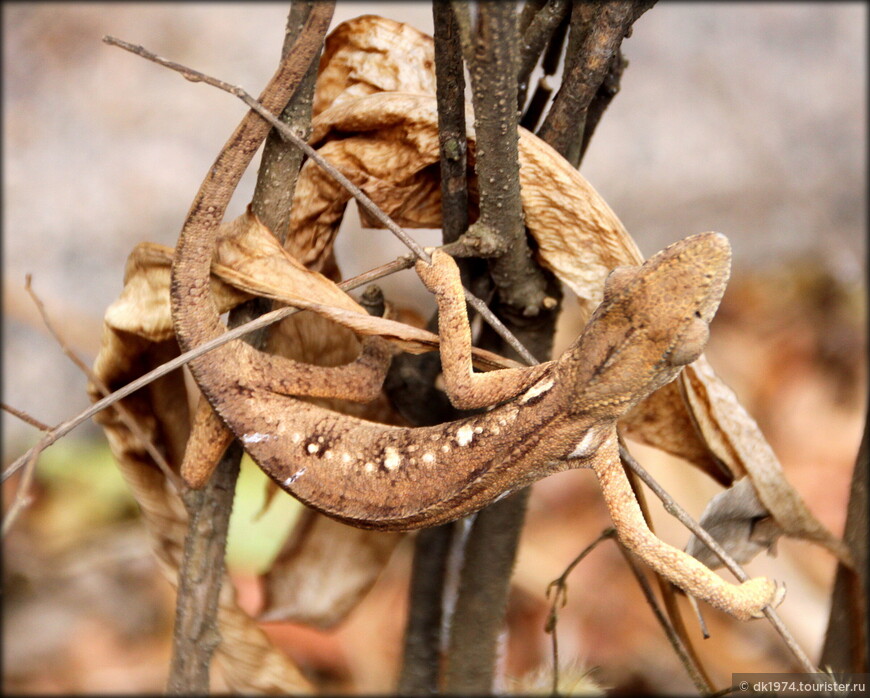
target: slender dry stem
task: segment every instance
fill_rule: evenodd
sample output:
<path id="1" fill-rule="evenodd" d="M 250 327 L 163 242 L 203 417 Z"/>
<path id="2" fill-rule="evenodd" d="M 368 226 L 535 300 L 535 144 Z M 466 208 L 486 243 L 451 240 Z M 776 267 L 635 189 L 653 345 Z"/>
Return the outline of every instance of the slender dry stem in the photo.
<path id="1" fill-rule="evenodd" d="M 669 625 L 663 627 L 670 640 L 672 632 L 679 639 L 679 645 L 671 641 L 678 658 L 681 662 L 692 680 L 702 693 L 712 693 L 713 683 L 701 661 L 683 620 L 681 611 L 676 598 L 676 587 L 654 571 L 662 596 Z M 645 493 L 639 478 L 632 470 L 626 470 L 630 485 L 646 522 L 651 531 L 655 530 Z M 689 597 L 690 603 L 696 603 L 693 607 L 698 612 L 697 604 L 694 597 Z M 699 618 L 703 628 L 703 620 L 698 613 Z"/>
<path id="2" fill-rule="evenodd" d="M 660 625 L 663 629 L 667 638 L 678 658 L 686 670 L 695 686 L 701 695 L 711 695 L 712 691 L 711 687 L 705 676 L 700 670 L 691 651 L 686 645 L 659 605 L 649 582 L 631 552 L 619 543 L 619 549 L 642 591 L 647 602 Z"/>
<path id="3" fill-rule="evenodd" d="M 614 528 L 608 527 L 594 540 L 588 545 L 569 563 L 560 576 L 548 584 L 546 596 L 549 600 L 552 594 L 551 604 L 545 624 L 545 632 L 551 635 L 551 649 L 553 658 L 552 695 L 558 695 L 560 659 L 558 649 L 558 608 L 564 607 L 567 602 L 567 578 L 576 566 L 584 559 L 603 541 L 614 537 L 616 533 Z"/>
<path id="4" fill-rule="evenodd" d="M 451 542 L 460 523 L 454 522 L 421 531 L 415 538 L 409 594 L 409 611 L 405 629 L 402 662 L 397 688 L 401 695 L 432 695 L 439 692 L 441 680 L 441 651 L 450 619 L 444 608 L 447 581 L 451 563 L 457 556 L 450 556 Z M 464 68 L 458 30 L 453 11 L 447 2 L 434 2 L 432 6 L 434 25 L 434 47 L 439 144 L 442 223 L 442 243 L 455 243 L 468 228 L 467 151 Z M 434 385 L 441 363 L 431 354 L 395 357 L 384 387 L 391 400 L 409 422 L 416 426 L 453 418 L 454 409 Z M 486 273 L 485 260 L 458 260 L 463 285 L 479 292 L 472 282 Z M 428 324 L 437 327 L 437 312 Z"/>
<path id="5" fill-rule="evenodd" d="M 51 427 L 43 423 L 23 410 L 21 410 L 5 403 L 0 403 L 0 408 L 24 422 L 44 432 L 50 431 Z"/>
<path id="6" fill-rule="evenodd" d="M 181 563 L 178 572 L 178 589 L 172 655 L 166 691 L 171 694 L 208 693 L 212 655 L 221 640 L 218 618 L 218 601 L 224 578 L 226 540 L 243 449 L 238 442 L 233 442 L 223 455 L 205 487 L 201 489 L 187 489 L 182 492 L 182 499 L 188 514 L 188 524 Z M 306 9 L 291 5 L 291 15 L 306 15 L 296 35 L 286 36 L 279 69 L 262 96 L 283 112 L 305 79 L 322 47 L 334 9 L 334 2 L 323 2 Z M 235 137 L 244 134 L 257 143 L 267 139 L 268 130 L 250 111 L 228 142 L 222 148 L 211 171 L 204 180 L 195 198 L 196 203 L 211 195 L 214 207 L 221 207 L 221 216 L 230 197 L 221 198 L 211 190 L 214 173 L 234 162 L 228 176 L 233 188 L 250 162 L 256 148 L 243 148 Z M 259 182 L 270 186 L 257 188 L 252 206 L 275 229 L 286 213 L 278 208 L 286 194 L 281 183 L 269 176 L 270 167 L 266 164 L 260 171 Z M 241 324 L 268 311 L 271 305 L 266 299 L 254 298 L 232 309 L 229 319 L 230 326 Z M 265 331 L 247 336 L 244 340 L 259 350 L 265 346 Z"/>
<path id="7" fill-rule="evenodd" d="M 43 302 L 32 288 L 32 277 L 28 274 L 26 278 L 25 289 L 35 304 L 45 326 L 65 354 L 82 372 L 104 397 L 111 393 L 108 387 L 77 354 L 66 341 L 51 320 Z M 176 491 L 181 491 L 183 487 L 180 479 L 173 471 L 163 455 L 153 442 L 144 432 L 135 418 L 124 405 L 119 402 L 115 406 L 120 418 L 150 456 Z"/>

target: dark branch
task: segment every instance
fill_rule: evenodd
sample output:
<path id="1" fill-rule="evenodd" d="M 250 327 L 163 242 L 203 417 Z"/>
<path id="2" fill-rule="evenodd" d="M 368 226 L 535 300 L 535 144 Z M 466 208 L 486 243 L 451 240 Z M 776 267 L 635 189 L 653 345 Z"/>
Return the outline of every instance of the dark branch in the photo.
<path id="1" fill-rule="evenodd" d="M 614 56 L 633 23 L 654 4 L 654 0 L 623 0 L 603 3 L 576 2 L 572 11 L 571 30 L 565 61 L 565 71 L 561 87 L 538 134 L 575 166 L 579 163 L 585 126 L 590 105 L 607 74 Z"/>

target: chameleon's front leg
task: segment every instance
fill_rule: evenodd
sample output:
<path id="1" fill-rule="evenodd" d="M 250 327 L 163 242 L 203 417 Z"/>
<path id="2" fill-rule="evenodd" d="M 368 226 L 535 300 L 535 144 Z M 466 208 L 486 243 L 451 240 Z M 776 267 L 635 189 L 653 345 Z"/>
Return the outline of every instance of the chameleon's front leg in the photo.
<path id="1" fill-rule="evenodd" d="M 762 616 L 764 606 L 781 604 L 786 589 L 767 578 L 755 578 L 739 584 L 728 583 L 695 558 L 680 550 L 661 541 L 648 527 L 620 462 L 615 434 L 595 455 L 592 466 L 598 478 L 620 541 L 663 577 L 693 596 L 705 601 L 743 621 Z"/>
<path id="2" fill-rule="evenodd" d="M 512 398 L 533 385 L 550 367 L 549 363 L 531 367 L 502 369 L 488 373 L 474 373 L 472 366 L 471 352 L 472 340 L 464 293 L 458 268 L 452 257 L 438 249 L 428 248 L 432 261 L 431 265 L 419 260 L 416 264 L 416 270 L 427 289 L 434 294 L 438 305 L 438 320 L 443 377 L 450 402 L 459 409 L 472 409 L 491 405 Z"/>

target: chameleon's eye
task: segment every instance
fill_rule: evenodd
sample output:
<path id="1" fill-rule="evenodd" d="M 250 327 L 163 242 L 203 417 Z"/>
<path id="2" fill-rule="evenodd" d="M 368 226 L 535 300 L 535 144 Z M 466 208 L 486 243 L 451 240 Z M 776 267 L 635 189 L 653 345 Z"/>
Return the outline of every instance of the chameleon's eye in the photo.
<path id="1" fill-rule="evenodd" d="M 679 335 L 666 359 L 673 365 L 678 366 L 686 365 L 696 360 L 703 351 L 709 337 L 709 326 L 701 317 L 695 316 L 683 332 Z"/>
<path id="2" fill-rule="evenodd" d="M 620 266 L 613 269 L 605 280 L 604 291 L 604 297 L 607 298 L 617 295 L 625 289 L 637 275 L 638 267 L 632 266 Z"/>

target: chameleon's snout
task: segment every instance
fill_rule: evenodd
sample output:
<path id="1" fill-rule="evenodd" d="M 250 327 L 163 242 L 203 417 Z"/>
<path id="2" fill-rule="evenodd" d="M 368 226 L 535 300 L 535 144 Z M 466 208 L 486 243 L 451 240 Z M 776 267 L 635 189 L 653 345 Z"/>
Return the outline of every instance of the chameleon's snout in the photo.
<path id="1" fill-rule="evenodd" d="M 686 242 L 698 246 L 703 249 L 699 254 L 700 257 L 706 260 L 709 265 L 716 267 L 723 267 L 726 271 L 730 270 L 731 252 L 731 247 L 727 237 L 723 234 L 718 232 L 705 232 L 686 238 Z"/>
<path id="2" fill-rule="evenodd" d="M 685 268 L 695 279 L 700 297 L 696 299 L 698 313 L 708 323 L 712 320 L 723 296 L 730 275 L 731 259 L 731 246 L 726 236 L 717 232 L 706 232 L 689 237 L 680 242 L 679 256 Z"/>

